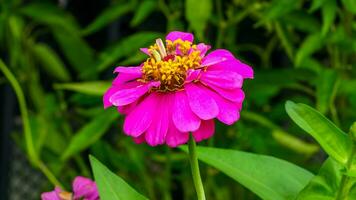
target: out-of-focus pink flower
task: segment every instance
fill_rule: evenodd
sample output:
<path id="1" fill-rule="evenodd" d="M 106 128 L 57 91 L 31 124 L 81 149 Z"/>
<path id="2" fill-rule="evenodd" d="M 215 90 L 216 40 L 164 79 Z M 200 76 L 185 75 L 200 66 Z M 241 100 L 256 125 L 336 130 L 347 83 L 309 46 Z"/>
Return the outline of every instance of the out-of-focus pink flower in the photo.
<path id="1" fill-rule="evenodd" d="M 118 74 L 111 86 L 104 95 L 103 99 L 104 107 L 116 106 L 119 112 L 126 115 L 123 129 L 127 135 L 132 136 L 137 143 L 146 142 L 150 145 L 154 146 L 166 143 L 170 148 L 186 143 L 189 137 L 189 131 L 193 134 L 194 139 L 198 142 L 214 135 L 214 117 L 226 124 L 230 125 L 238 120 L 244 97 L 244 93 L 242 89 L 243 80 L 247 78 L 253 78 L 253 69 L 235 58 L 231 52 L 223 49 L 218 49 L 206 54 L 211 47 L 203 43 L 193 44 L 193 34 L 175 31 L 168 34 L 164 45 L 161 39 L 157 39 L 155 45 L 140 50 L 150 57 L 139 66 L 127 67 L 118 66 L 114 72 Z"/>
<path id="2" fill-rule="evenodd" d="M 48 192 L 42 193 L 41 198 L 43 200 L 100 200 L 96 184 L 91 180 L 87 178 L 79 176 L 74 179 L 72 186 L 73 192 L 74 193 L 63 191 L 58 187 L 55 188 L 55 190 Z"/>

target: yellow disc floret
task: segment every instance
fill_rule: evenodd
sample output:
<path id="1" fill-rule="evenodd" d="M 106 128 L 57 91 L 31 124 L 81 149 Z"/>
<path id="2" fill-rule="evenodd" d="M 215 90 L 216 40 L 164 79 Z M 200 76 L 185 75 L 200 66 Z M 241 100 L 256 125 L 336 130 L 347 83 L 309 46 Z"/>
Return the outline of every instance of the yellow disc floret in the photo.
<path id="1" fill-rule="evenodd" d="M 180 39 L 173 41 L 167 40 L 166 43 L 167 49 L 163 44 L 162 39 L 157 39 L 155 44 L 151 46 L 148 51 L 151 56 L 144 63 L 143 68 L 142 66 L 143 76 L 142 81 L 148 82 L 149 81 L 160 81 L 160 87 L 152 89 L 161 92 L 174 91 L 182 89 L 189 69 L 196 69 L 200 67 L 201 59 L 199 50 L 197 50 L 196 45 L 194 45 L 189 41 L 183 41 Z"/>

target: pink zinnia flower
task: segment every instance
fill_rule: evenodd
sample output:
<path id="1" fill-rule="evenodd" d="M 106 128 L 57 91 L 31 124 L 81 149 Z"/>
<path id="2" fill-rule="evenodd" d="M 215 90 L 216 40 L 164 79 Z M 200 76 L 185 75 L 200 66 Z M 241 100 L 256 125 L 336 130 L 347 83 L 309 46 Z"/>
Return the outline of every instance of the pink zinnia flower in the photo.
<path id="1" fill-rule="evenodd" d="M 55 190 L 50 192 L 46 192 L 41 195 L 41 199 L 44 200 L 99 200 L 99 195 L 96 183 L 89 179 L 84 177 L 78 176 L 74 179 L 72 186 L 73 192 L 73 194 L 69 192 L 63 191 L 58 187 L 55 188 Z"/>
<path id="2" fill-rule="evenodd" d="M 171 148 L 188 142 L 190 131 L 197 143 L 214 135 L 214 117 L 226 124 L 230 125 L 238 120 L 244 97 L 242 86 L 244 78 L 253 78 L 253 71 L 251 67 L 238 60 L 229 51 L 222 49 L 215 50 L 206 55 L 211 46 L 201 43 L 193 45 L 193 34 L 175 31 L 168 34 L 164 45 L 161 39 L 157 39 L 155 44 L 148 48 L 140 49 L 150 57 L 139 66 L 131 67 L 118 67 L 113 71 L 118 73 L 111 86 L 104 95 L 103 100 L 105 108 L 113 105 L 117 107 L 119 112 L 126 116 L 123 128 L 126 134 L 133 137 L 137 144 L 146 141 L 149 145 L 154 146 L 166 143 Z"/>

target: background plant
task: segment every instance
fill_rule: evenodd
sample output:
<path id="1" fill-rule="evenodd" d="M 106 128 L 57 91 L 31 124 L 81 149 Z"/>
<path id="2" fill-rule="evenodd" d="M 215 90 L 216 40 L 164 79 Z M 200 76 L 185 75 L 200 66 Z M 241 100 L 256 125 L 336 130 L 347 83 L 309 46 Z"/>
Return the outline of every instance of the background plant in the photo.
<path id="1" fill-rule="evenodd" d="M 146 0 L 142 1 L 59 1 L 39 1 L 3 0 L 1 4 L 0 20 L 1 68 L 4 75 L 0 78 L 2 95 L 8 82 L 12 85 L 18 98 L 22 123 L 11 135 L 16 144 L 25 151 L 33 167 L 43 172 L 51 183 L 43 184 L 43 191 L 52 188 L 52 184 L 61 184 L 67 188 L 75 175 L 90 176 L 90 166 L 87 156 L 89 152 L 149 199 L 195 199 L 186 154 L 179 149 L 153 148 L 143 145 L 136 145 L 121 133 L 122 118 L 113 110 L 102 110 L 101 97 L 113 77 L 111 70 L 118 65 L 134 65 L 146 58 L 137 49 L 147 46 L 170 30 L 186 30 L 194 32 L 198 40 L 213 44 L 214 48 L 226 48 L 255 68 L 255 77 L 254 81 L 246 81 L 246 102 L 239 122 L 229 127 L 218 125 L 215 137 L 203 145 L 207 146 L 245 151 L 274 156 L 291 162 L 317 174 L 322 163 L 327 158 L 325 152 L 331 156 L 322 167 L 318 176 L 304 188 L 300 195 L 307 195 L 323 180 L 323 194 L 332 199 L 339 194 L 337 184 L 330 188 L 331 183 L 341 183 L 342 175 L 339 169 L 345 168 L 351 139 L 337 131 L 342 139 L 340 145 L 339 140 L 321 141 L 316 134 L 301 126 L 319 142 L 325 151 L 319 150 L 319 145 L 287 118 L 284 106 L 287 99 L 310 105 L 327 117 L 342 130 L 347 130 L 356 118 L 356 74 L 355 70 L 356 48 L 356 6 L 353 0 L 321 0 L 305 1 L 301 0 L 201 1 Z M 201 165 L 207 199 L 269 199 L 258 189 L 248 186 L 250 180 L 241 180 L 242 175 L 250 173 L 242 170 L 238 180 L 244 187 L 222 173 L 223 169 L 218 170 L 208 165 Z M 299 114 L 301 105 L 287 104 L 287 112 L 293 110 L 304 118 L 305 113 Z M 334 144 L 346 148 L 335 151 L 324 144 Z M 256 159 L 237 153 L 236 158 Z M 201 156 L 207 164 L 217 163 Z M 243 160 L 233 166 L 242 166 Z"/>

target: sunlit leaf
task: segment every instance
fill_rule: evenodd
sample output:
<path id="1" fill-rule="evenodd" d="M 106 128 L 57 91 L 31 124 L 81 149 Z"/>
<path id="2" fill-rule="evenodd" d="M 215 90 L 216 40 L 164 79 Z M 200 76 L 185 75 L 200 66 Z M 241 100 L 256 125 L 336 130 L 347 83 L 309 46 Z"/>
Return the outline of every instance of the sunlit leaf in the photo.
<path id="1" fill-rule="evenodd" d="M 109 87 L 111 83 L 110 82 L 100 81 L 97 81 L 93 82 L 85 82 L 71 83 L 55 84 L 54 86 L 56 89 L 73 91 L 85 94 L 100 96 L 102 96 Z"/>
<path id="2" fill-rule="evenodd" d="M 90 156 L 90 161 L 92 168 L 96 184 L 97 184 L 101 200 L 147 200 L 147 198 L 140 194 L 136 191 L 121 178 L 112 172 L 98 160 L 92 156 Z"/>
<path id="3" fill-rule="evenodd" d="M 94 118 L 93 120 L 86 124 L 72 137 L 69 143 L 67 148 L 64 151 L 61 158 L 63 160 L 65 160 L 69 158 L 75 154 L 78 153 L 91 145 L 97 141 L 110 127 L 110 126 L 115 119 L 117 119 L 118 115 L 117 111 L 114 109 L 109 109 Z"/>
<path id="4" fill-rule="evenodd" d="M 256 194 L 261 198 L 265 200 L 294 200 L 297 195 L 310 180 L 314 176 L 310 172 L 286 161 L 269 156 L 259 155 L 240 151 L 205 147 L 198 147 L 197 152 L 198 158 L 204 162 L 220 170 Z M 187 148 L 181 148 L 186 151 L 187 151 Z"/>
<path id="5" fill-rule="evenodd" d="M 319 172 L 310 182 L 300 193 L 297 198 L 297 200 L 335 200 L 339 190 L 341 178 L 344 168 L 343 166 L 342 166 L 331 158 L 328 158 L 324 163 Z M 355 186 L 356 182 L 355 180 L 351 180 L 350 186 L 351 190 L 348 196 L 348 199 L 356 199 L 356 187 L 351 186 L 353 185 Z"/>
<path id="6" fill-rule="evenodd" d="M 293 102 L 289 101 L 286 104 L 286 110 L 288 114 L 297 125 L 308 133 L 315 138 L 327 154 L 339 162 L 345 164 L 347 161 L 348 157 L 351 147 L 351 141 L 346 134 L 337 127 L 330 121 L 317 111 L 314 109 L 304 104 L 297 104 Z"/>

